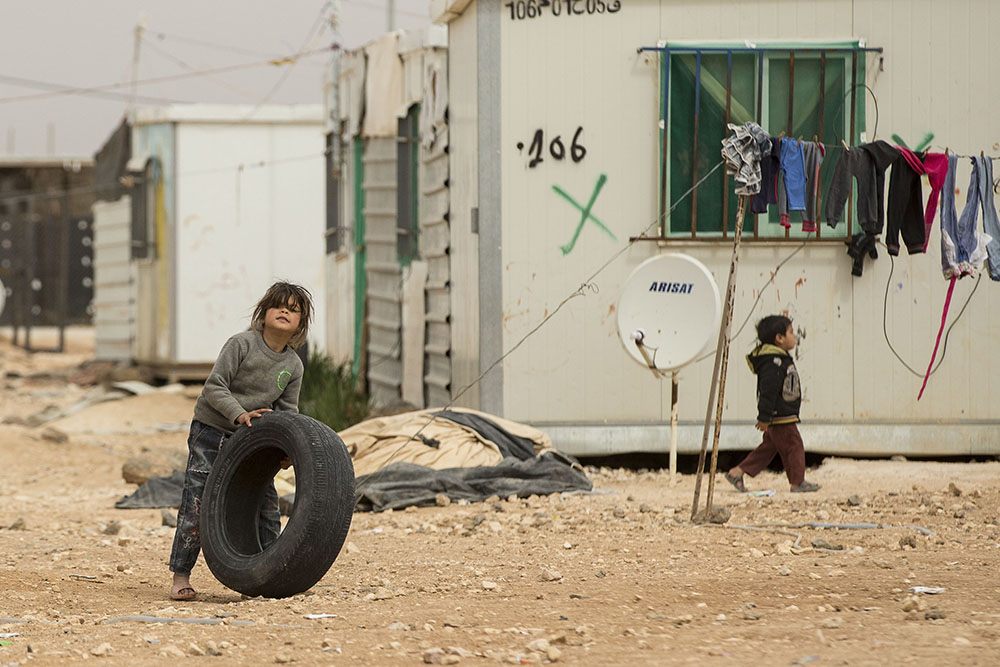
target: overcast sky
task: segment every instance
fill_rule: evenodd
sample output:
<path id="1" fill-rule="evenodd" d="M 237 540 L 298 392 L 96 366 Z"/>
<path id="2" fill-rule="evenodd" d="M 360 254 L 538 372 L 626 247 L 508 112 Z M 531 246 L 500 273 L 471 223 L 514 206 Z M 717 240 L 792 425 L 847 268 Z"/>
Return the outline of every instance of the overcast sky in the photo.
<path id="1" fill-rule="evenodd" d="M 205 76 L 191 76 L 192 71 L 259 63 L 275 57 L 330 45 L 334 40 L 330 19 L 339 4 L 339 39 L 346 49 L 359 46 L 386 32 L 389 21 L 385 0 L 56 0 L 3 1 L 3 18 L 0 22 L 0 155 L 28 155 L 93 156 L 124 115 L 129 97 L 129 86 L 103 90 L 104 98 L 88 94 L 52 94 L 53 88 L 102 86 L 130 82 L 137 22 L 144 20 L 146 25 L 139 48 L 137 96 L 141 105 L 186 101 L 247 104 L 270 103 L 321 103 L 323 68 L 330 62 L 328 53 L 302 58 L 293 66 L 258 65 Z M 428 0 L 395 0 L 394 27 L 406 29 L 428 25 Z M 142 80 L 180 75 L 184 77 L 169 82 L 146 83 Z"/>

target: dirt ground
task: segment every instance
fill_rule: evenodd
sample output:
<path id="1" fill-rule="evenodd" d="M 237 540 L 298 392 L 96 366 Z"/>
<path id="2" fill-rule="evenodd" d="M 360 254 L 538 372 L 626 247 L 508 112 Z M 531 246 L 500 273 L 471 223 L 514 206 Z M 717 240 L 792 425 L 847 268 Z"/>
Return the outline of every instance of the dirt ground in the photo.
<path id="1" fill-rule="evenodd" d="M 192 576 L 200 599 L 185 603 L 169 601 L 167 561 L 173 534 L 158 510 L 115 510 L 113 503 L 136 488 L 122 480 L 122 463 L 133 454 L 166 460 L 183 455 L 193 391 L 163 392 L 111 401 L 37 427 L 23 421 L 48 406 L 69 406 L 95 389 L 67 382 L 92 355 L 92 340 L 86 330 L 73 332 L 66 354 L 28 354 L 0 338 L 0 456 L 0 644 L 0 665 L 51 665 L 89 660 L 108 665 L 167 664 L 183 659 L 242 665 L 269 663 L 377 665 L 531 663 L 590 665 L 702 664 L 1000 665 L 1000 462 L 956 463 L 827 459 L 806 476 L 824 486 L 818 494 L 791 494 L 782 476 L 766 472 L 748 484 L 754 490 L 775 489 L 773 497 L 741 496 L 718 477 L 716 501 L 733 512 L 725 527 L 688 523 L 695 477 L 658 471 L 588 470 L 598 493 L 445 506 L 382 514 L 355 514 L 347 546 L 324 579 L 306 594 L 283 600 L 245 599 L 215 581 L 201 561 Z M 787 526 L 812 522 L 877 524 L 877 528 L 845 530 Z M 912 586 L 942 587 L 944 592 L 912 594 Z"/>

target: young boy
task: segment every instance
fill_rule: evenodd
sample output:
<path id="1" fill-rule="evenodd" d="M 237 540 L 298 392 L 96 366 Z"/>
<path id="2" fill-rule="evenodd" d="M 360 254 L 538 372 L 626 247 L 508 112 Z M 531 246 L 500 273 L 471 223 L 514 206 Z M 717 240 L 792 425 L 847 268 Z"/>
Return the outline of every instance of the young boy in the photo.
<path id="1" fill-rule="evenodd" d="M 792 492 L 813 492 L 819 490 L 820 485 L 805 481 L 805 454 L 802 440 L 796 425 L 801 401 L 801 388 L 799 378 L 790 351 L 796 346 L 796 336 L 789 318 L 778 315 L 764 317 L 757 325 L 759 345 L 746 357 L 752 372 L 757 375 L 758 410 L 756 428 L 764 433 L 762 443 L 726 474 L 725 478 L 740 492 L 746 491 L 743 479 L 744 473 L 754 477 L 770 464 L 776 454 L 780 455 Z"/>
<path id="2" fill-rule="evenodd" d="M 196 599 L 196 592 L 190 583 L 190 575 L 200 550 L 200 507 L 206 481 L 220 449 L 239 426 L 253 427 L 252 421 L 275 409 L 296 412 L 304 366 L 294 350 L 306 340 L 312 312 L 311 297 L 305 287 L 278 281 L 272 285 L 258 303 L 252 316 L 250 330 L 232 336 L 223 347 L 195 407 L 188 441 L 189 455 L 170 562 L 173 580 L 170 592 L 170 599 L 186 601 Z M 272 484 L 268 498 L 259 516 L 258 527 L 261 544 L 265 549 L 279 537 L 280 525 L 277 495 Z M 288 468 L 291 463 L 286 457 L 281 466 Z"/>

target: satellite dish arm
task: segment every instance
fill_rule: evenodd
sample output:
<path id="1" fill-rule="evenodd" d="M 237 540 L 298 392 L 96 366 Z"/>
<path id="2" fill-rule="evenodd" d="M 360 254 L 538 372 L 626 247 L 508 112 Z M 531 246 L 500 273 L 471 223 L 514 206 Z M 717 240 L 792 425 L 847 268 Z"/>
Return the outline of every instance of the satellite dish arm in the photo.
<path id="1" fill-rule="evenodd" d="M 643 342 L 646 334 L 644 330 L 640 328 L 635 330 L 630 334 L 630 338 L 634 341 L 648 367 L 658 379 L 665 376 L 655 365 L 654 361 L 650 356 Z"/>

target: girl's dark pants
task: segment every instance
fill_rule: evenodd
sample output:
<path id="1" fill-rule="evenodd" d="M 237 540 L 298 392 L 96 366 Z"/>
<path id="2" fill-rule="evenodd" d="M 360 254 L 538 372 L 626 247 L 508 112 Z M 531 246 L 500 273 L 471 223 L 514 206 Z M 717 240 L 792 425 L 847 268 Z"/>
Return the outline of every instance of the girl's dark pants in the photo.
<path id="1" fill-rule="evenodd" d="M 761 444 L 751 452 L 738 464 L 739 468 L 752 477 L 768 466 L 776 454 L 780 456 L 789 482 L 794 488 L 804 482 L 805 470 L 805 459 L 804 446 L 796 423 L 785 424 L 771 425 L 765 433 Z"/>
<path id="2" fill-rule="evenodd" d="M 188 441 L 189 452 L 181 501 L 178 513 L 176 530 L 169 563 L 170 570 L 178 574 L 189 575 L 196 562 L 201 548 L 200 529 L 201 500 L 209 473 L 219 451 L 229 436 L 196 420 L 192 420 Z M 280 519 L 277 494 L 272 482 L 266 494 L 258 519 L 258 527 L 260 542 L 265 549 L 276 540 L 280 532 Z"/>

